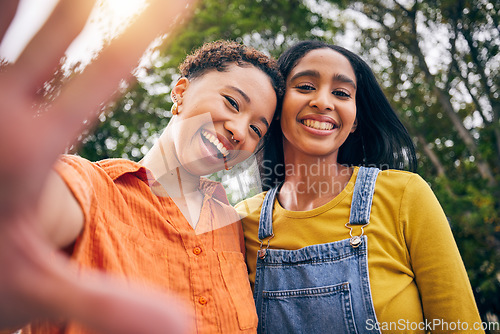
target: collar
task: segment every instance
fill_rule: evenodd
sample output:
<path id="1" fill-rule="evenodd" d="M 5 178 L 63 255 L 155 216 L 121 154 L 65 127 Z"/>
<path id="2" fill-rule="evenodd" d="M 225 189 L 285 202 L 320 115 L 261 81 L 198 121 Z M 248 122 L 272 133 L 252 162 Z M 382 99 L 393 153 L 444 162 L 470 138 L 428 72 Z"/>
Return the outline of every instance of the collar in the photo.
<path id="1" fill-rule="evenodd" d="M 106 159 L 95 163 L 99 166 L 108 174 L 113 181 L 115 181 L 126 174 L 131 174 L 138 178 L 149 186 L 149 185 L 154 183 L 154 179 L 152 179 L 152 173 L 147 168 L 136 162 L 124 159 Z M 222 203 L 228 205 L 229 203 L 225 190 L 222 185 L 218 182 L 202 177 L 200 181 L 200 190 L 207 196 L 213 198 Z"/>

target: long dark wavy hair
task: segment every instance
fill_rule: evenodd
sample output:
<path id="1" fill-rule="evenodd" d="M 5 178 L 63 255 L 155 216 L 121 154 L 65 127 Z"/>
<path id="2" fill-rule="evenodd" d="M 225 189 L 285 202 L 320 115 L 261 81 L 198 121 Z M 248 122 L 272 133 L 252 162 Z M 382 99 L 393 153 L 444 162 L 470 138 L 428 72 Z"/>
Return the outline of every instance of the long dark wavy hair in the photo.
<path id="1" fill-rule="evenodd" d="M 292 70 L 303 57 L 310 51 L 323 48 L 329 48 L 345 56 L 349 61 L 355 73 L 357 82 L 356 100 L 357 116 L 357 130 L 350 134 L 339 150 L 338 163 L 350 166 L 358 166 L 377 167 L 383 170 L 388 169 L 395 169 L 415 171 L 417 163 L 414 143 L 384 94 L 372 71 L 365 61 L 352 52 L 342 47 L 325 43 L 321 41 L 312 40 L 310 41 L 302 41 L 285 51 L 278 60 L 279 69 L 285 81 Z M 268 190 L 283 181 L 285 173 L 284 167 L 283 138 L 280 122 L 274 121 L 269 130 L 269 139 L 259 156 L 259 168 L 263 190 Z"/>

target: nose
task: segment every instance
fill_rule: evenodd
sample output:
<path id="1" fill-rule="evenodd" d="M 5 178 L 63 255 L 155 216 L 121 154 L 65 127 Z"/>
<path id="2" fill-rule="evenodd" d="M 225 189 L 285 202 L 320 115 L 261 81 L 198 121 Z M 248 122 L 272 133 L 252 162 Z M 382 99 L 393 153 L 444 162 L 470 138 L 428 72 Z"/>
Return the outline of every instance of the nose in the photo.
<path id="1" fill-rule="evenodd" d="M 320 89 L 315 92 L 315 93 L 312 97 L 309 104 L 311 107 L 316 108 L 321 111 L 333 111 L 334 109 L 334 102 L 332 93 L 329 90 L 325 89 Z"/>
<path id="2" fill-rule="evenodd" d="M 246 134 L 246 128 L 249 127 L 249 123 L 247 126 L 247 121 L 241 120 L 235 121 L 237 120 L 232 120 L 234 121 L 229 121 L 225 122 L 224 126 L 226 130 L 230 133 L 230 139 L 232 139 L 232 144 L 236 145 L 238 143 L 242 144 L 245 142 Z"/>

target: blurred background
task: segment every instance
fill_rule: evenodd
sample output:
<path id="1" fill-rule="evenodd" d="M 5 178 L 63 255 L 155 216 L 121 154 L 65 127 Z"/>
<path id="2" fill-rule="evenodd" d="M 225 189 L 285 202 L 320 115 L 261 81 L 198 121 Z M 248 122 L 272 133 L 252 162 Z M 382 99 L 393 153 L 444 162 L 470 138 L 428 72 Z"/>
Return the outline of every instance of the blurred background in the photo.
<path id="1" fill-rule="evenodd" d="M 153 49 L 146 55 L 136 73 L 139 82 L 131 87 L 121 87 L 125 95 L 105 110 L 96 129 L 81 136 L 81 146 L 69 149 L 91 160 L 119 157 L 140 161 L 171 118 L 170 86 L 178 79 L 177 66 L 188 53 L 205 42 L 221 39 L 232 39 L 255 47 L 276 57 L 289 46 L 302 39 L 319 39 L 348 48 L 362 56 L 371 66 L 390 101 L 414 139 L 419 158 L 418 171 L 430 184 L 446 212 L 467 269 L 483 321 L 499 321 L 500 311 L 500 106 L 499 94 L 500 0 L 370 0 L 364 1 L 328 0 L 203 0 L 192 19 L 174 36 L 167 36 L 166 48 L 160 51 Z M 99 0 L 83 36 L 68 52 L 46 94 L 56 94 L 58 85 L 85 68 L 86 64 L 97 54 L 144 5 L 145 0 Z M 14 45 L 21 41 L 27 30 L 12 30 L 11 41 L 0 48 L 5 58 L 15 58 Z M 41 4 L 49 8 L 51 0 L 24 0 L 26 13 Z M 232 195 L 228 188 L 230 198 L 233 203 L 241 200 L 240 195 Z"/>

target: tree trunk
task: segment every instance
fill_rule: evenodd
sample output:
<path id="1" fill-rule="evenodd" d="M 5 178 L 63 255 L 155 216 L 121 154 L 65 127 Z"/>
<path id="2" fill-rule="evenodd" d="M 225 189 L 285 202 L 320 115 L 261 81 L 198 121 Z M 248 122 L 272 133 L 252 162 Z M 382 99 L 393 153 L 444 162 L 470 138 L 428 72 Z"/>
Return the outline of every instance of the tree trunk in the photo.
<path id="1" fill-rule="evenodd" d="M 438 157 L 432 149 L 431 149 L 429 144 L 421 134 L 417 134 L 417 139 L 421 146 L 423 151 L 427 156 L 435 168 L 438 177 L 446 177 L 445 169 Z"/>

